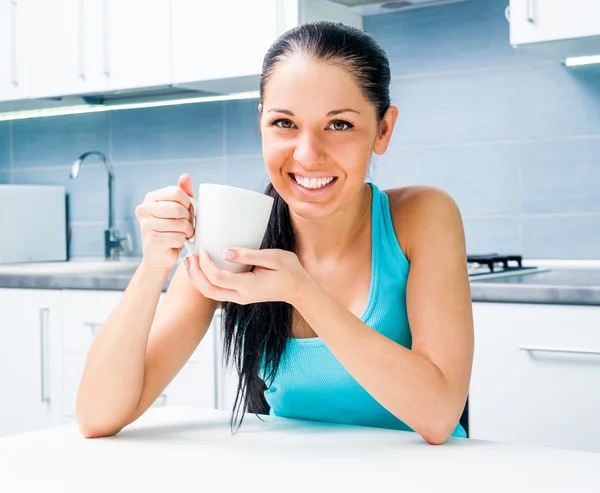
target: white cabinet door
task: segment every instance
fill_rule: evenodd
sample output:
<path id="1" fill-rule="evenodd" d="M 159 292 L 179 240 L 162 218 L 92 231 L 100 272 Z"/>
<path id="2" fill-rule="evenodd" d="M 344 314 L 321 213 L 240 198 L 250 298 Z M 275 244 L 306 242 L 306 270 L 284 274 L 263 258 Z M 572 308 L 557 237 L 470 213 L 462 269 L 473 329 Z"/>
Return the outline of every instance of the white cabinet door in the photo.
<path id="1" fill-rule="evenodd" d="M 171 79 L 170 64 L 170 0 L 86 0 L 84 16 L 86 28 L 87 54 L 86 69 L 90 89 L 101 91 L 113 91 L 169 84 Z"/>
<path id="2" fill-rule="evenodd" d="M 23 92 L 18 90 L 17 61 L 17 47 L 16 43 L 17 29 L 17 12 L 18 5 L 12 0 L 0 0 L 0 101 L 4 101 L 13 100 L 18 98 L 18 94 Z"/>
<path id="3" fill-rule="evenodd" d="M 122 297 L 124 292 L 111 291 L 64 290 L 62 296 L 62 348 L 63 352 L 62 383 L 62 417 L 67 419 L 75 417 L 76 398 L 88 352 L 96 334 Z M 215 352 L 214 331 L 211 327 L 187 363 L 154 403 L 154 407 L 166 405 L 187 405 L 215 409 Z M 159 306 L 164 296 L 160 295 Z"/>
<path id="4" fill-rule="evenodd" d="M 195 0 L 172 0 L 172 13 L 171 17 L 173 74 L 173 82 L 180 83 L 256 75 L 260 73 L 264 55 L 279 33 L 277 0 L 262 0 L 258 2 L 240 0 L 200 2 Z"/>
<path id="5" fill-rule="evenodd" d="M 600 429 L 596 421 L 600 413 L 600 307 L 487 303 L 474 303 L 475 335 L 475 354 L 469 401 L 469 417 L 470 437 L 479 439 L 567 448 L 600 452 Z"/>
<path id="6" fill-rule="evenodd" d="M 237 388 L 239 379 L 233 362 L 231 360 L 228 367 L 225 366 L 223 352 L 223 334 L 222 325 L 223 321 L 222 316 L 222 310 L 218 310 L 213 320 L 213 327 L 215 330 L 215 337 L 217 337 L 217 342 L 215 351 L 217 375 L 217 409 L 232 411 L 237 392 Z"/>
<path id="7" fill-rule="evenodd" d="M 600 36 L 600 3 L 596 0 L 510 0 L 510 42 L 514 45 L 588 36 Z"/>
<path id="8" fill-rule="evenodd" d="M 30 98 L 38 98 L 53 97 L 78 93 L 84 90 L 85 80 L 83 76 L 83 32 L 80 28 L 82 16 L 82 3 L 78 0 L 16 0 L 16 51 L 17 61 L 16 74 L 20 89 Z"/>
<path id="9" fill-rule="evenodd" d="M 59 424 L 60 418 L 60 293 L 52 290 L 0 289 L 0 436 L 34 430 Z"/>

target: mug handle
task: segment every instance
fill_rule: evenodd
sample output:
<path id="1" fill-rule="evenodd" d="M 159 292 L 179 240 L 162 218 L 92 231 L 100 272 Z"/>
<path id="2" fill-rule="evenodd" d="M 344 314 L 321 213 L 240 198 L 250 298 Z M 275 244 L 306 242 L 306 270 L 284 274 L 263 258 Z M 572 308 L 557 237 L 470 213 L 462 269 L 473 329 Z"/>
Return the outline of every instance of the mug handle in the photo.
<path id="1" fill-rule="evenodd" d="M 196 229 L 195 229 L 197 225 L 196 220 L 198 213 L 199 205 L 197 200 L 189 196 L 190 203 L 192 204 L 194 220 L 194 235 L 189 239 L 184 239 L 184 244 L 189 253 L 192 254 L 197 253 L 195 248 L 196 242 Z"/>

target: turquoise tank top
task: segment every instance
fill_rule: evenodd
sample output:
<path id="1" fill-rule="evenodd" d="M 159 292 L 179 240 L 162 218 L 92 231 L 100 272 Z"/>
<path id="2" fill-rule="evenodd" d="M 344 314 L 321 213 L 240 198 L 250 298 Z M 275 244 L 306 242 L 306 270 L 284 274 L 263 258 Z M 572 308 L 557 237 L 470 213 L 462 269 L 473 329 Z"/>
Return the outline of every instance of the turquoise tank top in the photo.
<path id="1" fill-rule="evenodd" d="M 266 380 L 267 388 L 264 394 L 272 415 L 285 417 L 410 431 L 414 431 L 382 406 L 348 373 L 319 337 L 299 339 L 293 338 L 288 340 L 277 373 L 272 381 Z M 369 183 L 372 189 L 372 267 L 369 298 L 360 320 L 383 335 L 407 348 L 411 349 L 412 341 L 406 306 L 406 287 L 410 265 L 399 244 L 394 230 L 387 195 L 379 190 L 375 184 Z M 458 423 L 452 436 L 467 437 L 464 428 Z M 264 366 L 260 375 L 264 379 L 266 374 Z"/>

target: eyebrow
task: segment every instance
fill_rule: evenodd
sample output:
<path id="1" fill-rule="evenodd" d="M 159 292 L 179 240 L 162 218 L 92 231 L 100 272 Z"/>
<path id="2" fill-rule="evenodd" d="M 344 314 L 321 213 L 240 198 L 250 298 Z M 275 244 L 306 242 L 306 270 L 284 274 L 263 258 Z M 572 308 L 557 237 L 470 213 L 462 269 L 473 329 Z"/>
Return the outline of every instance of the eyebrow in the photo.
<path id="1" fill-rule="evenodd" d="M 338 109 L 329 111 L 326 116 L 333 116 L 348 112 L 352 112 L 357 114 L 361 114 L 359 112 L 351 108 L 341 108 L 343 109 Z M 269 112 L 276 112 L 285 114 L 291 116 L 295 116 L 294 113 L 289 110 L 281 108 L 273 108 L 268 111 Z"/>

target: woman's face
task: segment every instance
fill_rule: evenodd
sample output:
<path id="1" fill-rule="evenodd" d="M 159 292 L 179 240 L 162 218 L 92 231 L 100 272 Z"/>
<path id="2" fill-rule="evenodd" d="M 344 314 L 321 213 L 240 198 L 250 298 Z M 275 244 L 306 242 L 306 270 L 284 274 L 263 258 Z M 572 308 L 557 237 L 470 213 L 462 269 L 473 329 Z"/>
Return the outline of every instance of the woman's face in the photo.
<path id="1" fill-rule="evenodd" d="M 350 73 L 344 68 L 334 64 L 316 61 L 301 55 L 295 55 L 278 63 L 264 90 L 260 125 L 261 129 L 263 155 L 271 182 L 285 201 L 296 214 L 308 218 L 325 217 L 340 209 L 351 200 L 355 199 L 365 180 L 372 152 L 380 154 L 387 148 L 397 113 L 393 106 L 379 126 L 374 106 L 366 99 Z"/>

